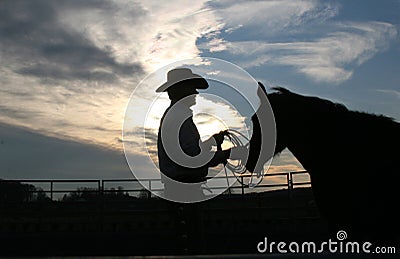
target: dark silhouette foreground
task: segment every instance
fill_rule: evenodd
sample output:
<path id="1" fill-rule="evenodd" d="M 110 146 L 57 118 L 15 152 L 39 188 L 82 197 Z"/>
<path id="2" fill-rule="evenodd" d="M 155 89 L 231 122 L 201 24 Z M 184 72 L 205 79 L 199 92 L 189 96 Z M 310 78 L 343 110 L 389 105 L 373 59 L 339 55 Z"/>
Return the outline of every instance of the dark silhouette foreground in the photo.
<path id="1" fill-rule="evenodd" d="M 281 87 L 273 88 L 273 92 L 267 95 L 275 116 L 277 131 L 277 139 L 275 155 L 288 148 L 309 173 L 311 178 L 313 193 L 318 207 L 321 213 L 328 221 L 333 231 L 339 229 L 345 229 L 350 235 L 373 240 L 392 240 L 399 236 L 398 190 L 400 181 L 397 149 L 400 145 L 400 124 L 387 117 L 348 110 L 344 105 L 334 103 L 330 101 L 318 98 L 299 95 Z M 252 116 L 254 129 L 250 144 L 250 157 L 246 167 L 252 172 L 260 153 L 261 143 L 261 132 L 257 116 Z M 260 84 L 259 93 L 266 92 L 265 88 Z M 262 161 L 267 161 L 271 157 L 260 157 Z M 266 104 L 262 104 L 259 109 L 265 109 Z"/>

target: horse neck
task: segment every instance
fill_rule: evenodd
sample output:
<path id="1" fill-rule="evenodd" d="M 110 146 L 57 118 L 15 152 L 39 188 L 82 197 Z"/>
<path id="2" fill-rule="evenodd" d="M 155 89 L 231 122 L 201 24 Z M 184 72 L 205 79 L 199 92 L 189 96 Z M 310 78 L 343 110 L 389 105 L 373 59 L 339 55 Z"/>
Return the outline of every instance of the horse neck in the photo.
<path id="1" fill-rule="evenodd" d="M 284 121 L 283 118 L 276 118 L 277 134 L 277 153 L 281 152 L 286 147 L 296 158 L 302 165 L 306 170 L 310 170 L 315 166 L 309 162 L 315 159 L 315 155 L 319 152 L 318 149 L 321 148 L 322 143 L 319 143 L 320 140 L 316 137 L 316 132 L 320 130 L 317 125 L 314 125 L 312 117 L 304 116 L 300 116 L 296 113 L 291 113 L 284 116 Z"/>

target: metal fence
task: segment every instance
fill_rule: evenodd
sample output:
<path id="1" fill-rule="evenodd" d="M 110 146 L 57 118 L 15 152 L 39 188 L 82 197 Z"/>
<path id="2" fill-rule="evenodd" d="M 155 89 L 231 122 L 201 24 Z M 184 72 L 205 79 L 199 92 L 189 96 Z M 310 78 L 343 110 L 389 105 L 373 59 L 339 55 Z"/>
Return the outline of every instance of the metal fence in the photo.
<path id="1" fill-rule="evenodd" d="M 139 196 L 145 194 L 148 199 L 154 197 L 153 192 L 163 192 L 163 185 L 160 179 L 141 179 L 141 184 L 145 183 L 147 188 L 143 188 L 137 179 L 75 179 L 74 180 L 24 179 L 0 180 L 0 183 L 7 183 L 30 184 L 37 188 L 24 190 L 31 196 L 39 193 L 43 194 L 51 200 L 60 200 L 63 194 L 84 193 L 96 193 L 100 195 L 108 193 L 127 193 L 133 196 Z M 286 189 L 290 192 L 293 188 L 300 187 L 307 187 L 311 186 L 307 171 L 297 171 L 295 172 L 287 172 L 266 174 L 260 184 L 257 185 L 252 188 L 248 186 L 237 183 L 234 184 L 227 189 L 227 186 L 216 186 L 208 188 L 211 190 L 226 189 L 224 193 L 228 195 L 239 194 L 243 196 L 247 193 L 261 192 L 271 190 L 282 189 Z M 244 174 L 236 177 L 243 183 L 253 175 L 250 174 Z M 235 176 L 218 176 L 213 179 L 231 179 Z M 302 176 L 300 180 L 295 180 L 296 176 Z M 281 180 L 272 180 L 275 178 L 281 178 Z"/>
<path id="2" fill-rule="evenodd" d="M 106 254 L 125 251 L 130 255 L 139 255 L 151 252 L 159 255 L 186 253 L 195 247 L 208 253 L 251 253 L 259 241 L 258 237 L 266 232 L 277 240 L 300 233 L 324 233 L 325 229 L 314 204 L 309 202 L 313 198 L 309 189 L 297 188 L 310 186 L 309 176 L 306 171 L 266 174 L 262 182 L 253 188 L 236 183 L 220 196 L 195 206 L 165 202 L 155 196 L 152 192 L 163 191 L 163 186 L 160 179 L 147 179 L 144 183 L 146 189 L 135 179 L 111 179 L 35 180 L 26 179 L 0 180 L 0 239 L 3 250 L 10 248 L 9 253 L 33 253 L 40 254 L 46 251 L 52 254 L 75 254 L 99 252 Z M 32 194 L 46 195 L 46 202 L 15 202 L 5 199 L 1 195 L 22 185 L 35 188 L 23 189 Z M 71 195 L 78 192 L 94 194 L 92 200 L 72 200 L 72 202 L 50 202 L 60 200 L 64 194 Z M 133 196 L 143 194 L 142 199 L 104 199 L 108 193 L 114 193 L 113 197 L 123 192 Z M 250 175 L 240 175 L 240 181 L 248 182 Z M 265 193 L 269 190 L 284 190 L 282 191 Z M 193 229 L 198 230 L 200 234 L 193 234 Z M 14 245 L 19 250 L 11 250 Z M 122 185 L 125 188 L 114 188 Z"/>

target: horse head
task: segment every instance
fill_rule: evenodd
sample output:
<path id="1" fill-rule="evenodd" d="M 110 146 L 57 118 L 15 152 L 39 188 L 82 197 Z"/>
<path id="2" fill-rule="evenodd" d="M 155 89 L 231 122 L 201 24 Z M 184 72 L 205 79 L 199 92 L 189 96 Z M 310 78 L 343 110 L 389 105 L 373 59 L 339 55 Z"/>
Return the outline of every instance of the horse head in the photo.
<path id="1" fill-rule="evenodd" d="M 285 88 L 279 87 L 272 88 L 273 92 L 268 94 L 264 85 L 260 82 L 258 82 L 257 94 L 261 102 L 257 111 L 251 118 L 253 126 L 253 132 L 249 146 L 249 157 L 246 164 L 246 168 L 251 172 L 257 172 L 262 170 L 262 166 L 272 157 L 267 157 L 260 154 L 263 144 L 262 138 L 263 134 L 261 129 L 259 116 L 263 114 L 261 111 L 266 110 L 268 105 L 270 105 L 274 114 L 275 125 L 277 137 L 276 135 L 275 151 L 273 155 L 275 155 L 283 151 L 287 146 L 287 124 L 289 122 L 285 113 L 289 112 L 288 106 L 290 108 L 289 101 L 291 92 Z M 286 102 L 289 105 L 285 105 Z"/>

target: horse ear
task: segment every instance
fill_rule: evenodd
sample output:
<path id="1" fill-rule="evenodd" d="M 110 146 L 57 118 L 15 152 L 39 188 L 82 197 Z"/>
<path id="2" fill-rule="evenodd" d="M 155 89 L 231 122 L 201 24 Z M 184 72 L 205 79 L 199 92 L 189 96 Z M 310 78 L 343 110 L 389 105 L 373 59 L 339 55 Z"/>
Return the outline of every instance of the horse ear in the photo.
<path id="1" fill-rule="evenodd" d="M 265 86 L 260 82 L 258 82 L 258 85 L 257 94 L 261 102 L 260 106 L 261 105 L 265 105 L 265 99 L 267 95 L 267 92 Z"/>
<path id="2" fill-rule="evenodd" d="M 258 82 L 259 87 L 262 89 L 265 94 L 267 94 L 267 92 L 265 86 L 260 82 Z"/>

